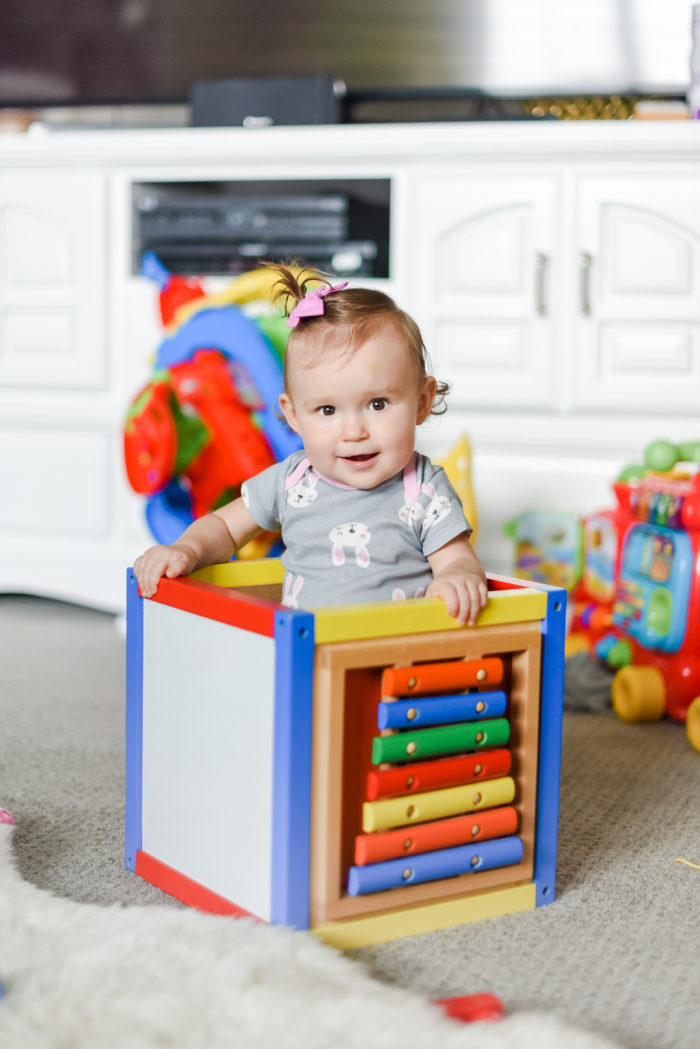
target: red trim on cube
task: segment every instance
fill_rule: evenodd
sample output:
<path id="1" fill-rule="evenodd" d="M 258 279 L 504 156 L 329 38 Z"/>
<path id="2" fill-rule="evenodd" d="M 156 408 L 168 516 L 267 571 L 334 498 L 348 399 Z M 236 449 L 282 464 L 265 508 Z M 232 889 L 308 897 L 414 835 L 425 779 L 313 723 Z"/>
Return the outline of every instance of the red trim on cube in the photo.
<path id="1" fill-rule="evenodd" d="M 528 580 L 519 580 L 504 576 L 495 575 L 487 574 L 487 580 L 488 590 L 495 591 L 513 590 L 534 588 L 541 589 L 541 587 Z"/>
<path id="2" fill-rule="evenodd" d="M 151 600 L 233 626 L 239 627 L 274 638 L 274 616 L 280 606 L 273 602 L 244 593 L 234 588 L 228 588 L 190 578 L 167 579 L 161 578 L 158 585 L 158 592 Z"/>
<path id="3" fill-rule="evenodd" d="M 251 918 L 264 924 L 264 920 L 238 906 L 227 899 L 215 893 L 141 850 L 136 855 L 135 873 L 158 888 L 189 906 L 209 914 Z"/>

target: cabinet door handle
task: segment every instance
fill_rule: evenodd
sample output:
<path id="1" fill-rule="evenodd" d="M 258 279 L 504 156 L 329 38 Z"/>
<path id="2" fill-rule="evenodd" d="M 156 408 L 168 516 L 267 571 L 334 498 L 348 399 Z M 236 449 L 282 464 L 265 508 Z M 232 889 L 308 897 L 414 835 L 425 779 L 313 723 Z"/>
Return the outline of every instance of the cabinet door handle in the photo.
<path id="1" fill-rule="evenodd" d="M 535 256 L 535 307 L 537 314 L 543 316 L 547 314 L 547 301 L 546 297 L 547 287 L 547 272 L 549 261 L 548 256 L 541 252 L 537 252 Z"/>
<path id="2" fill-rule="evenodd" d="M 583 316 L 590 316 L 591 312 L 590 283 L 591 269 L 593 261 L 592 255 L 585 251 L 581 251 L 578 256 L 579 274 L 579 293 L 580 311 Z"/>

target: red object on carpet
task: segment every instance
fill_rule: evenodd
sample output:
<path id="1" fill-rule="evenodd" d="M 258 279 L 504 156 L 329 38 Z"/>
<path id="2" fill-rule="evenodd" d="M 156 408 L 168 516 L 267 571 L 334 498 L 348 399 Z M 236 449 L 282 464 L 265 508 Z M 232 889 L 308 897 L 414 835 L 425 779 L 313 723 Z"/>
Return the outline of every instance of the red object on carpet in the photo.
<path id="1" fill-rule="evenodd" d="M 484 1020 L 489 1021 L 498 1021 L 503 1019 L 504 1015 L 503 1005 L 499 998 L 489 993 L 453 997 L 434 1001 L 436 1005 L 440 1006 L 449 1017 L 464 1023 Z"/>

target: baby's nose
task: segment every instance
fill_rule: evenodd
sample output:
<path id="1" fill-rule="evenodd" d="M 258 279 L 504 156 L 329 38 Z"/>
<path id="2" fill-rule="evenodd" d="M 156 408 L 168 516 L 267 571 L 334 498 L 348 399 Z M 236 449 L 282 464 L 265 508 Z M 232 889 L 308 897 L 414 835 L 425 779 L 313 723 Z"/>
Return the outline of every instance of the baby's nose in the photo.
<path id="1" fill-rule="evenodd" d="M 347 413 L 344 418 L 344 426 L 343 430 L 345 438 L 349 440 L 357 440 L 367 436 L 367 429 L 365 421 L 363 417 L 360 413 Z"/>

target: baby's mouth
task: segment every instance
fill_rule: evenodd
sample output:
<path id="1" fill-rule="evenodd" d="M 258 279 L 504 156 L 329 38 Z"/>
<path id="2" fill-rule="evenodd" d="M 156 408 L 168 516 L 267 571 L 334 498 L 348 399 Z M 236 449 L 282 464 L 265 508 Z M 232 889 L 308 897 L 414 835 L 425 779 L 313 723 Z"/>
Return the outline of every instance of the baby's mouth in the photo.
<path id="1" fill-rule="evenodd" d="M 344 459 L 353 462 L 365 462 L 375 458 L 378 453 L 374 452 L 341 457 Z"/>

